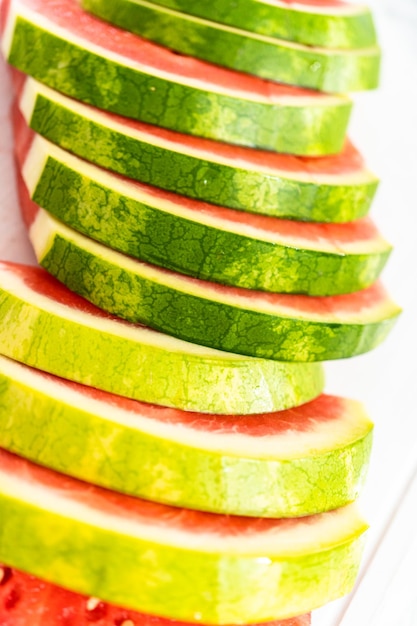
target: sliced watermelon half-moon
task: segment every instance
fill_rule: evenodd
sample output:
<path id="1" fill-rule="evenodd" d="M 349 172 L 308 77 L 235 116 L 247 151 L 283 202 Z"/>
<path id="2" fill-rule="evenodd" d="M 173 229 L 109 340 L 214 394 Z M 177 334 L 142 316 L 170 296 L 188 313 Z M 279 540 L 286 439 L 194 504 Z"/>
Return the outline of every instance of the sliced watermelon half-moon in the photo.
<path id="1" fill-rule="evenodd" d="M 65 589 L 34 576 L 0 564 L 0 622 L 2 626 L 92 626 L 150 626 L 190 626 L 190 623 L 181 622 L 144 614 L 118 607 L 102 601 L 97 598 L 87 596 Z M 267 623 L 259 626 L 311 626 L 311 614 L 296 617 Z"/>
<path id="2" fill-rule="evenodd" d="M 69 288 L 105 311 L 134 323 L 142 323 L 168 334 L 193 343 L 239 354 L 281 361 L 303 362 L 345 358 L 366 352 L 374 348 L 384 340 L 398 317 L 400 309 L 390 298 L 380 283 L 355 293 L 333 296 L 316 296 L 270 293 L 222 285 L 187 276 L 134 259 L 100 244 L 68 227 L 31 201 L 23 182 L 20 186 L 21 204 L 35 253 L 39 263 Z"/>
<path id="3" fill-rule="evenodd" d="M 333 48 L 358 48 L 375 45 L 376 41 L 375 29 L 371 13 L 368 7 L 362 4 L 350 3 L 337 0 L 278 0 L 269 1 L 249 0 L 198 0 L 152 0 L 157 4 L 203 18 L 263 35 L 296 41 L 303 44 Z"/>
<path id="4" fill-rule="evenodd" d="M 291 84 L 333 93 L 372 89 L 378 86 L 380 61 L 380 48 L 376 45 L 353 49 L 346 49 L 312 46 L 252 33 L 244 30 L 197 17 L 165 7 L 149 0 L 81 0 L 81 6 L 98 17 L 156 43 L 181 53 L 238 71 L 244 72 L 276 82 Z"/>
<path id="5" fill-rule="evenodd" d="M 304 403 L 319 395 L 323 388 L 323 370 L 318 364 L 279 363 L 267 360 L 249 358 L 205 348 L 173 338 L 140 325 L 133 325 L 106 314 L 67 289 L 43 269 L 8 263 L 0 263 L 0 353 L 23 363 L 81 383 L 140 400 L 194 411 L 216 413 L 256 413 L 280 410 Z"/>
<path id="6" fill-rule="evenodd" d="M 40 577 L 69 589 L 135 610 L 173 619 L 212 624 L 250 623 L 281 619 L 305 613 L 350 591 L 356 578 L 362 552 L 365 524 L 354 504 L 330 512 L 300 518 L 279 520 L 218 515 L 167 506 L 112 492 L 54 472 L 0 450 L 0 513 L 2 524 L 0 539 L 0 562 Z"/>
<path id="7" fill-rule="evenodd" d="M 382 237 L 369 218 L 346 224 L 317 224 L 292 221 L 246 213 L 201 202 L 125 179 L 84 161 L 29 131 L 25 124 L 16 120 L 16 135 L 22 173 L 32 199 L 70 227 L 112 248 L 144 261 L 192 276 L 228 285 L 274 292 L 305 293 L 312 295 L 331 295 L 356 291 L 369 286 L 377 279 L 389 256 L 391 247 Z"/>
<path id="8" fill-rule="evenodd" d="M 141 403 L 60 379 L 0 356 L 0 447 L 56 470 L 108 488 L 172 505 L 221 513 L 265 517 L 296 517 L 338 508 L 356 499 L 364 482 L 371 448 L 372 424 L 360 404 L 351 400 L 324 395 L 297 408 L 268 414 L 223 416 L 193 413 Z"/>
<path id="9" fill-rule="evenodd" d="M 337 153 L 342 148 L 352 102 L 344 96 L 328 95 L 306 89 L 277 84 L 180 55 L 106 23 L 86 13 L 76 0 L 8 0 L 2 3 L 4 29 L 2 42 L 4 55 L 12 65 L 46 84 L 79 100 L 116 113 L 173 130 L 241 145 L 254 146 L 284 152 L 317 155 Z"/>
<path id="10" fill-rule="evenodd" d="M 368 213 L 378 183 L 377 178 L 368 170 L 360 153 L 348 141 L 340 155 L 331 157 L 305 158 L 234 146 L 181 134 L 109 114 L 71 99 L 17 72 L 14 77 L 16 90 L 20 95 L 20 108 L 29 126 L 50 141 L 96 164 L 136 180 L 186 196 L 219 205 L 274 216 L 321 222 L 348 222 Z"/>

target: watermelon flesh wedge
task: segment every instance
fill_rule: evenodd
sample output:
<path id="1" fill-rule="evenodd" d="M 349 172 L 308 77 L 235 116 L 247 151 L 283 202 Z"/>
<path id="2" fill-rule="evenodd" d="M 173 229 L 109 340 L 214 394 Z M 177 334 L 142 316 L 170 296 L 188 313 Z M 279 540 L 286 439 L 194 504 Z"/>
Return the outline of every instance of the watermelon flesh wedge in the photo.
<path id="1" fill-rule="evenodd" d="M 216 624 L 252 623 L 282 619 L 306 613 L 350 591 L 356 578 L 363 549 L 363 538 L 367 527 L 354 504 L 318 515 L 290 519 L 267 519 L 217 515 L 172 507 L 122 495 L 61 475 L 0 450 L 0 514 L 2 521 L 0 540 L 0 562 L 40 577 L 66 588 L 128 608 L 173 619 Z"/>
<path id="2" fill-rule="evenodd" d="M 190 623 L 181 622 L 128 610 L 67 590 L 15 569 L 0 565 L 0 626 L 88 626 L 92 624 L 96 626 L 190 626 Z M 265 623 L 264 626 L 310 626 L 311 622 L 310 614 L 293 618 Z"/>
<path id="3" fill-rule="evenodd" d="M 271 0 L 267 2 L 259 2 L 259 0 L 240 0 L 238 4 L 233 0 L 198 0 L 152 0 L 157 4 L 221 23 L 271 37 L 276 37 L 311 45 L 333 48 L 355 48 L 369 46 L 376 43 L 376 33 L 371 13 L 368 7 L 362 4 L 342 2 L 338 0 Z"/>
<path id="4" fill-rule="evenodd" d="M 122 115 L 182 132 L 223 141 L 292 153 L 317 155 L 338 153 L 343 143 L 352 103 L 346 97 L 321 94 L 315 91 L 280 85 L 179 55 L 105 23 L 83 11 L 76 0 L 11 0 L 10 9 L 3 3 L 4 22 L 3 53 L 11 64 L 40 81 L 79 100 Z"/>
<path id="5" fill-rule="evenodd" d="M 297 408 L 273 413 L 252 415 L 213 415 L 182 411 L 137 402 L 63 380 L 0 356 L 0 446 L 19 455 L 66 474 L 118 491 L 177 506 L 228 514 L 264 517 L 293 517 L 321 512 L 342 506 L 354 500 L 361 490 L 367 470 L 372 442 L 372 424 L 361 405 L 351 400 L 324 395 Z"/>
<path id="6" fill-rule="evenodd" d="M 368 212 L 377 187 L 378 180 L 367 168 L 362 156 L 348 140 L 339 154 L 331 157 L 311 158 L 274 153 L 264 150 L 229 145 L 218 141 L 193 137 L 105 112 L 74 100 L 13 70 L 15 89 L 19 97 L 19 106 L 29 126 L 50 141 L 91 162 L 136 180 L 186 196 L 219 205 L 261 214 L 309 221 L 328 222 L 347 222 L 362 216 Z"/>
<path id="7" fill-rule="evenodd" d="M 192 276 L 230 285 L 275 292 L 306 293 L 310 295 L 331 295 L 356 291 L 373 283 L 380 273 L 392 249 L 369 218 L 344 224 L 316 224 L 293 221 L 241 212 L 201 202 L 123 178 L 84 161 L 47 141 L 28 128 L 19 111 L 14 109 L 14 124 L 18 159 L 23 177 L 32 199 L 70 227 L 114 249 L 145 261 Z"/>
<path id="8" fill-rule="evenodd" d="M 23 182 L 19 187 L 22 210 L 32 244 L 39 263 L 69 288 L 107 312 L 134 323 L 141 323 L 188 342 L 242 355 L 285 362 L 307 362 L 346 358 L 369 351 L 384 340 L 400 313 L 400 309 L 390 298 L 379 282 L 356 293 L 333 296 L 314 296 L 270 293 L 223 285 L 190 277 L 134 259 L 104 246 L 67 227 L 31 201 Z"/>
<path id="9" fill-rule="evenodd" d="M 9 263 L 0 263 L 0 350 L 3 355 L 65 378 L 131 398 L 192 411 L 227 414 L 268 412 L 296 406 L 316 397 L 322 392 L 324 383 L 322 367 L 318 364 L 283 363 L 242 357 L 235 354 L 211 350 L 172 338 L 140 325 L 132 325 L 105 313 L 68 289 L 43 269 Z M 167 377 L 167 372 L 175 372 L 176 376 Z"/>
<path id="10" fill-rule="evenodd" d="M 229 27 L 210 20 L 199 19 L 182 12 L 162 7 L 154 2 L 145 0 L 82 0 L 81 6 L 94 15 L 110 23 L 175 51 L 219 65 L 277 82 L 299 85 L 333 93 L 372 89 L 378 85 L 380 51 L 377 45 L 350 50 L 333 49 L 295 44 L 282 39 L 262 37 L 248 31 Z"/>

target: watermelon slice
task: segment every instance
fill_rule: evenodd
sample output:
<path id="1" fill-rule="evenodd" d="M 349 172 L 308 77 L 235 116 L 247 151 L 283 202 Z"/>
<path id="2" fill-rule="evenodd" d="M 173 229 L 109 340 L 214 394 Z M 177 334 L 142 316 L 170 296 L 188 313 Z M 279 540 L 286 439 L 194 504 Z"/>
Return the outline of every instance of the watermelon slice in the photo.
<path id="1" fill-rule="evenodd" d="M 371 448 L 372 424 L 360 404 L 350 400 L 325 395 L 296 409 L 253 416 L 226 416 L 191 413 L 136 402 L 62 380 L 0 356 L 0 446 L 36 462 L 75 477 L 119 491 L 178 506 L 221 513 L 268 517 L 293 517 L 321 512 L 343 506 L 356 498 L 364 482 Z"/>
<path id="2" fill-rule="evenodd" d="M 10 63 L 26 73 L 56 89 L 95 106 L 150 123 L 194 135 L 240 144 L 287 152 L 299 151 L 303 154 L 319 155 L 338 152 L 342 146 L 352 103 L 344 97 L 320 94 L 314 91 L 279 85 L 237 72 L 220 68 L 188 57 L 184 57 L 105 23 L 84 12 L 76 0 L 7 0 L 3 5 L 5 28 L 3 39 L 3 51 Z"/>
<path id="3" fill-rule="evenodd" d="M 81 0 L 82 7 L 106 21 L 135 33 L 147 39 L 181 53 L 236 70 L 274 81 L 330 92 L 345 92 L 377 88 L 379 77 L 380 51 L 377 45 L 351 50 L 333 49 L 311 46 L 268 37 L 196 17 L 164 7 L 147 0 Z"/>
<path id="4" fill-rule="evenodd" d="M 151 185 L 218 205 L 274 216 L 321 222 L 347 222 L 363 216 L 368 212 L 377 187 L 377 178 L 367 169 L 361 156 L 349 142 L 339 156 L 318 159 L 293 157 L 264 151 L 230 146 L 217 142 L 194 138 L 105 113 L 72 100 L 30 79 L 24 81 L 23 75 L 15 75 L 16 88 L 19 92 L 24 87 L 20 102 L 20 108 L 29 126 L 54 143 L 98 165 Z"/>
<path id="5" fill-rule="evenodd" d="M 353 4 L 337 0 L 277 0 L 270 1 L 248 0 L 198 0 L 152 0 L 157 4 L 234 27 L 243 29 L 263 35 L 285 39 L 308 45 L 335 48 L 358 48 L 374 45 L 376 41 L 375 29 L 371 13 L 365 5 Z"/>
<path id="6" fill-rule="evenodd" d="M 268 412 L 292 407 L 317 397 L 323 389 L 323 369 L 317 364 L 288 364 L 249 358 L 204 348 L 172 338 L 139 325 L 134 326 L 106 314 L 71 292 L 42 269 L 0 262 L 0 353 L 9 357 L 57 375 L 118 394 L 144 401 L 194 411 L 231 414 Z"/>
<path id="7" fill-rule="evenodd" d="M 89 597 L 69 591 L 33 576 L 5 566 L 0 566 L 0 622 L 2 626 L 88 626 L 92 624 L 96 626 L 190 626 L 190 624 L 138 613 L 120 608 L 103 602 L 96 598 Z M 282 621 L 270 622 L 264 626 L 310 626 L 312 617 L 308 614 Z"/>
<path id="8" fill-rule="evenodd" d="M 357 574 L 366 525 L 353 505 L 318 515 L 287 520 L 278 520 L 215 515 L 157 504 L 102 489 L 53 472 L 1 450 L 0 455 L 0 513 L 2 521 L 0 540 L 0 561 L 69 589 L 135 610 L 173 619 L 219 624 L 244 623 L 281 619 L 305 613 L 349 591 Z"/>
<path id="9" fill-rule="evenodd" d="M 168 334 L 193 343 L 239 354 L 268 359 L 303 362 L 345 358 L 371 350 L 384 340 L 401 312 L 379 283 L 353 294 L 333 296 L 314 296 L 269 293 L 222 285 L 186 276 L 136 260 L 104 246 L 67 227 L 31 201 L 22 182 L 19 188 L 23 213 L 38 262 L 71 290 L 82 296 L 103 310 L 134 323 L 140 322 Z"/>
<path id="10" fill-rule="evenodd" d="M 112 248 L 148 262 L 193 276 L 229 285 L 275 292 L 306 293 L 313 295 L 329 295 L 352 292 L 369 286 L 377 279 L 392 249 L 368 218 L 344 225 L 299 223 L 241 212 L 206 204 L 124 179 L 85 162 L 31 132 L 17 120 L 16 131 L 21 166 L 26 185 L 33 200 L 72 228 Z"/>

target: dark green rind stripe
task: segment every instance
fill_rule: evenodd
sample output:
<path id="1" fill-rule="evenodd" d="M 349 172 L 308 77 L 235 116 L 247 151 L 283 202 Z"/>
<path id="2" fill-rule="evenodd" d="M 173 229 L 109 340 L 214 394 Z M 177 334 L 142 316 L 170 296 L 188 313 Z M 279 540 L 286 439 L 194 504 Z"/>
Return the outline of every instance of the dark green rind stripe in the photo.
<path id="1" fill-rule="evenodd" d="M 254 0 L 198 0 L 152 0 L 157 4 L 203 18 L 263 35 L 286 39 L 308 45 L 335 48 L 358 48 L 370 46 L 376 44 L 376 35 L 374 23 L 371 13 L 367 7 L 360 7 L 360 11 L 351 15 L 343 15 L 331 14 L 331 8 L 327 13 L 319 13 L 309 12 L 309 7 L 299 5 L 295 11 L 290 3 L 287 7 Z"/>
<path id="2" fill-rule="evenodd" d="M 380 51 L 377 46 L 350 51 L 322 49 L 267 38 L 199 19 L 141 0 L 82 0 L 83 7 L 101 18 L 161 45 L 190 56 L 266 79 L 332 93 L 341 93 L 377 88 L 379 79 Z"/>
<path id="3" fill-rule="evenodd" d="M 192 219 L 176 215 L 159 207 L 157 199 L 150 205 L 113 189 L 110 174 L 106 186 L 82 172 L 83 163 L 76 169 L 49 155 L 43 171 L 32 195 L 33 200 L 72 228 L 112 248 L 148 262 L 193 276 L 229 285 L 274 292 L 305 293 L 312 295 L 332 295 L 357 291 L 370 285 L 377 279 L 389 256 L 391 249 L 389 245 L 374 247 L 370 241 L 369 252 L 351 254 L 341 251 L 328 252 L 321 250 L 319 240 L 316 249 L 304 249 L 298 244 L 265 242 L 240 233 L 227 231 L 200 222 L 198 212 Z"/>
<path id="4" fill-rule="evenodd" d="M 243 307 L 242 303 L 232 304 L 221 302 L 221 295 L 215 300 L 211 294 L 196 296 L 186 291 L 180 280 L 176 286 L 166 283 L 166 277 L 162 272 L 158 278 L 149 279 L 146 275 L 146 267 L 137 261 L 134 268 L 125 264 L 123 256 L 68 230 L 64 235 L 51 229 L 48 238 L 48 247 L 36 253 L 40 264 L 73 291 L 88 299 L 100 308 L 132 322 L 141 322 L 168 334 L 190 342 L 240 354 L 283 361 L 309 362 L 345 358 L 366 352 L 374 348 L 384 340 L 394 324 L 400 310 L 393 305 L 383 312 L 380 319 L 367 323 L 344 323 L 337 320 L 317 321 L 261 312 Z"/>
<path id="5" fill-rule="evenodd" d="M 350 100 L 341 99 L 331 106 L 298 107 L 267 102 L 257 102 L 185 85 L 144 73 L 107 59 L 66 41 L 18 17 L 8 61 L 23 72 L 56 89 L 81 101 L 115 113 L 181 132 L 241 145 L 259 147 L 276 151 L 303 154 L 319 155 L 338 152 L 342 147 L 351 108 Z"/>
<path id="6" fill-rule="evenodd" d="M 344 541 L 327 549 L 320 549 L 303 556 L 283 557 L 264 554 L 248 555 L 213 553 L 209 551 L 195 551 L 129 536 L 89 524 L 77 519 L 70 520 L 60 511 L 48 511 L 40 505 L 34 506 L 18 498 L 5 495 L 0 491 L 0 516 L 2 520 L 2 531 L 0 537 L 0 560 L 7 564 L 78 592 L 144 612 L 180 620 L 192 621 L 196 619 L 208 624 L 246 623 L 279 619 L 292 615 L 306 613 L 313 609 L 347 593 L 353 587 L 363 550 L 363 537 L 346 537 Z"/>
<path id="7" fill-rule="evenodd" d="M 197 433 L 193 444 L 165 438 L 121 424 L 81 408 L 83 400 L 80 394 L 80 406 L 67 403 L 42 390 L 42 376 L 35 387 L 23 378 L 17 378 L 7 371 L 7 363 L 0 367 L 0 447 L 53 469 L 114 490 L 177 506 L 226 514 L 268 517 L 296 517 L 334 509 L 355 500 L 363 486 L 372 444 L 372 427 L 370 422 L 367 434 L 361 423 L 361 436 L 349 444 L 342 444 L 333 436 L 335 450 L 325 452 L 321 450 L 296 459 L 258 458 L 248 450 L 246 455 L 198 447 L 198 437 L 204 440 L 204 431 Z"/>
<path id="8" fill-rule="evenodd" d="M 311 400 L 320 394 L 324 385 L 323 369 L 317 364 L 294 364 L 255 359 L 230 360 L 229 355 L 188 352 L 186 343 L 181 351 L 144 343 L 137 337 L 127 338 L 93 326 L 94 318 L 83 323 L 62 317 L 16 297 L 1 287 L 0 296 L 0 353 L 23 363 L 68 379 L 131 398 L 192 411 L 229 414 L 270 412 L 292 407 Z M 176 376 L 167 376 L 167 372 L 176 372 Z"/>
<path id="9" fill-rule="evenodd" d="M 136 180 L 190 197 L 222 206 L 279 217 L 321 222 L 345 222 L 357 219 L 368 213 L 378 185 L 377 179 L 370 174 L 368 180 L 354 184 L 325 184 L 296 180 L 284 174 L 280 176 L 215 162 L 173 151 L 166 147 L 158 147 L 123 134 L 94 121 L 43 95 L 37 95 L 33 113 L 28 123 L 32 129 L 54 143 L 96 164 Z"/>

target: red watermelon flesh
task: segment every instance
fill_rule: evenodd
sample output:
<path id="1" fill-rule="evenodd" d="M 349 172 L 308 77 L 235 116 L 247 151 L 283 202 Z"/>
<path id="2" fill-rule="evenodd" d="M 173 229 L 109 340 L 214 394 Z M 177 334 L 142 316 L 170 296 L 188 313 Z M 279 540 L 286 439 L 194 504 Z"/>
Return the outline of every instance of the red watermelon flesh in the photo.
<path id="1" fill-rule="evenodd" d="M 90 598 L 43 581 L 33 576 L 5 566 L 0 566 L 0 626 L 87 626 L 91 624 L 95 626 L 188 626 L 182 622 L 167 619 L 143 614 L 131 610 L 127 610 L 102 602 L 95 598 Z M 309 626 L 311 623 L 310 614 L 286 620 L 270 622 L 267 626 Z"/>
<path id="2" fill-rule="evenodd" d="M 258 231 L 261 238 L 263 234 L 274 234 L 283 239 L 287 238 L 291 241 L 301 242 L 306 245 L 325 241 L 336 247 L 375 241 L 380 235 L 378 230 L 373 221 L 368 217 L 345 223 L 331 223 L 301 222 L 253 213 L 245 212 L 200 201 L 129 179 L 113 172 L 111 176 L 127 181 L 136 188 L 139 194 L 146 194 L 153 198 L 174 204 L 199 214 L 206 214 L 218 219 L 237 224 L 244 224 Z M 24 164 L 36 136 L 35 132 L 29 127 L 16 105 L 12 111 L 15 139 L 15 151 L 21 170 Z M 22 73 L 16 72 L 16 81 L 24 80 Z M 159 133 L 160 129 L 154 128 Z"/>
<path id="3" fill-rule="evenodd" d="M 93 44 L 123 57 L 130 63 L 134 62 L 140 66 L 149 68 L 156 73 L 169 74 L 181 81 L 191 81 L 207 88 L 208 84 L 214 90 L 240 93 L 272 104 L 276 100 L 281 100 L 283 96 L 296 97 L 308 97 L 320 100 L 328 97 L 310 89 L 271 83 L 270 81 L 246 75 L 236 71 L 220 68 L 199 60 L 177 54 L 123 30 L 101 22 L 84 11 L 75 0 L 25 0 L 25 6 L 32 11 L 40 13 L 47 19 L 53 21 L 56 26 L 61 27 L 80 38 L 84 38 Z M 4 0 L 3 5 L 3 14 L 1 28 L 3 29 L 11 0 Z"/>

